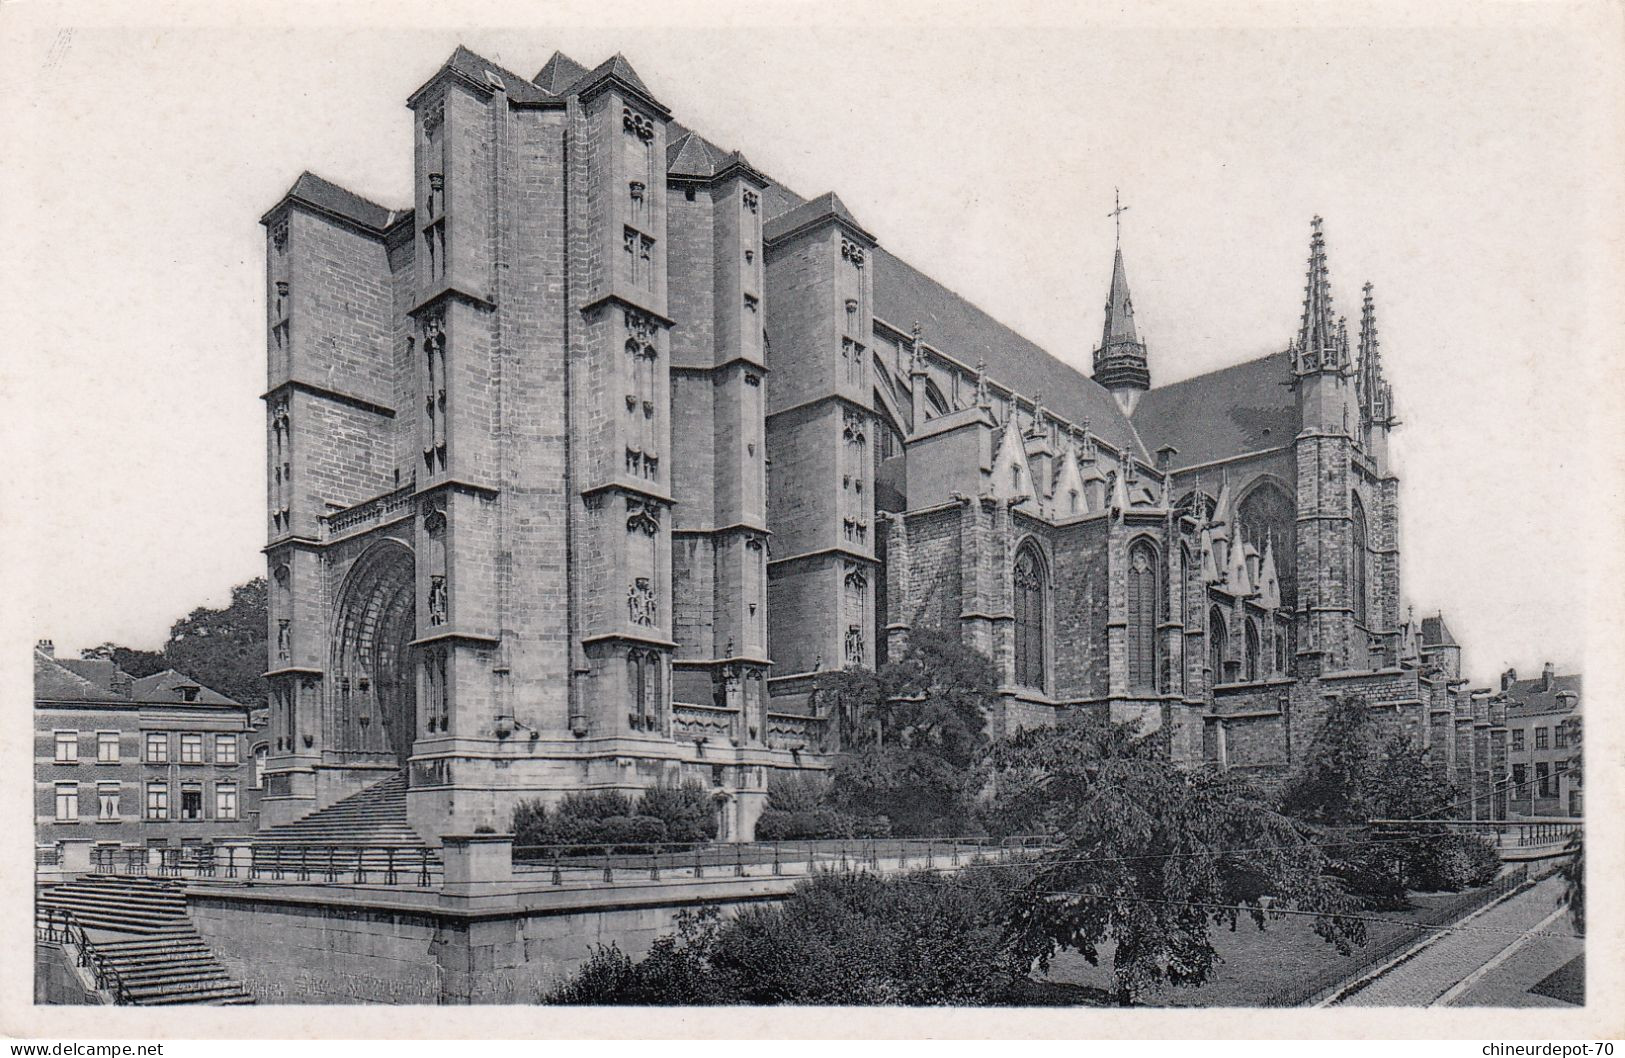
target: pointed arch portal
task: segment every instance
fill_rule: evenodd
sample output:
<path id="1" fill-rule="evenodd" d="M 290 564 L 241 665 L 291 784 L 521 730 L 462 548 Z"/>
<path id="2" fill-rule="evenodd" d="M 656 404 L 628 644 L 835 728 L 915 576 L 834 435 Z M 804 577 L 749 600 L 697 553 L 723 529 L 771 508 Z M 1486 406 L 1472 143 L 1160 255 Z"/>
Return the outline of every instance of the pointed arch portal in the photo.
<path id="1" fill-rule="evenodd" d="M 327 735 L 329 747 L 349 757 L 390 754 L 404 767 L 411 753 L 417 730 L 416 685 L 412 643 L 416 636 L 415 600 L 416 596 L 415 558 L 409 547 L 391 539 L 374 545 L 353 566 L 338 597 L 332 642 L 332 683 Z"/>

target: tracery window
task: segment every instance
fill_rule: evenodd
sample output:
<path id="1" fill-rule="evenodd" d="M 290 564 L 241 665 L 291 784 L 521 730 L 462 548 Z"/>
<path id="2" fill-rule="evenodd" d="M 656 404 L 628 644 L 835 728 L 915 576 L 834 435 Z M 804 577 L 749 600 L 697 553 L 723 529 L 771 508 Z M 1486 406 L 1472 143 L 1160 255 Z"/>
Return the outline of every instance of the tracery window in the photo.
<path id="1" fill-rule="evenodd" d="M 1256 619 L 1248 618 L 1244 630 L 1244 645 L 1245 649 L 1244 658 L 1244 679 L 1248 681 L 1257 681 L 1260 677 L 1259 665 L 1260 661 L 1260 636 L 1259 627 Z"/>
<path id="2" fill-rule="evenodd" d="M 1139 691 L 1155 691 L 1156 673 L 1157 564 L 1157 550 L 1147 541 L 1141 540 L 1130 548 L 1127 581 L 1127 643 L 1128 683 L 1131 689 Z"/>
<path id="3" fill-rule="evenodd" d="M 1355 621 L 1362 626 L 1368 626 L 1367 561 L 1367 524 L 1364 510 L 1359 498 L 1351 495 L 1352 522 L 1351 563 L 1351 573 L 1352 600 Z"/>
<path id="4" fill-rule="evenodd" d="M 1036 545 L 1029 541 L 1018 550 L 1013 569 L 1015 622 L 1015 678 L 1018 685 L 1043 691 L 1046 683 L 1044 644 L 1045 616 L 1045 567 L 1042 556 Z"/>
<path id="5" fill-rule="evenodd" d="M 1227 627 L 1222 610 L 1215 606 L 1210 609 L 1208 633 L 1209 657 L 1209 665 L 1214 683 L 1225 682 L 1224 664 L 1227 653 Z"/>

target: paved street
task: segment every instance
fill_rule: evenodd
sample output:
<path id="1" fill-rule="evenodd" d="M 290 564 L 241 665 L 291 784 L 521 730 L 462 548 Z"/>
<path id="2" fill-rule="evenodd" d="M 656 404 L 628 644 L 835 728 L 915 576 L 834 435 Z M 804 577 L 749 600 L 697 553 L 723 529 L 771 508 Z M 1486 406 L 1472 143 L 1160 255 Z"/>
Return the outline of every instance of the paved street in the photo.
<path id="1" fill-rule="evenodd" d="M 1544 934 L 1570 934 L 1573 928 L 1563 913 L 1553 917 L 1564 883 L 1553 876 L 1525 892 L 1463 922 L 1464 929 L 1448 932 L 1415 955 L 1336 1005 L 1365 1006 L 1474 1005 L 1518 1006 L 1559 1005 L 1562 1001 L 1528 993 L 1528 989 L 1583 951 L 1583 940 L 1537 936 L 1525 938 L 1515 931 L 1534 931 Z"/>

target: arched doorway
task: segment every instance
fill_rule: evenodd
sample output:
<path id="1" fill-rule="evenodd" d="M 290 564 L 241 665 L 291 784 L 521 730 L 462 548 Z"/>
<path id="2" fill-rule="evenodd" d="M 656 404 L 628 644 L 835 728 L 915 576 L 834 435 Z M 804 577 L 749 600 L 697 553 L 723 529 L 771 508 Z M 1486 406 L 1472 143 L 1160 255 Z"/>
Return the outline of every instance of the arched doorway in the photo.
<path id="1" fill-rule="evenodd" d="M 332 684 L 329 715 L 329 746 L 348 760 L 366 760 L 392 756 L 403 768 L 410 755 L 417 730 L 416 684 L 411 643 L 416 637 L 415 603 L 416 591 L 414 554 L 405 544 L 390 539 L 374 545 L 354 564 L 339 595 L 332 641 Z"/>

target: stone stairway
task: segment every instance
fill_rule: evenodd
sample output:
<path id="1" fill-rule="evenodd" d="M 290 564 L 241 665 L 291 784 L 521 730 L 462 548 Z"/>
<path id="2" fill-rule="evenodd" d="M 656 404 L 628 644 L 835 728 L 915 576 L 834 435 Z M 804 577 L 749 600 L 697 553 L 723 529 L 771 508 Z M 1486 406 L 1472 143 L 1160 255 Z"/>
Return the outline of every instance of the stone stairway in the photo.
<path id="1" fill-rule="evenodd" d="M 298 865 L 314 877 L 321 876 L 330 861 L 343 876 L 352 878 L 358 865 L 370 881 L 380 881 L 391 867 L 408 883 L 426 868 L 431 875 L 439 875 L 441 862 L 437 851 L 430 849 L 408 823 L 406 778 L 401 772 L 296 821 L 265 829 L 254 836 L 256 862 L 281 864 L 285 872 Z"/>
<path id="2" fill-rule="evenodd" d="M 179 883 L 152 879 L 93 875 L 41 889 L 36 900 L 36 921 L 44 922 L 51 912 L 70 912 L 74 922 L 83 927 L 94 951 L 118 975 L 133 1005 L 156 1006 L 185 1004 L 248 1005 L 255 1000 L 230 977 L 188 919 L 184 896 Z"/>

